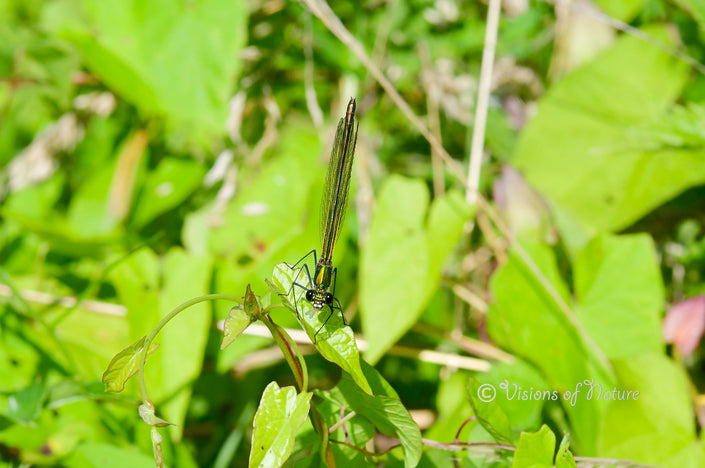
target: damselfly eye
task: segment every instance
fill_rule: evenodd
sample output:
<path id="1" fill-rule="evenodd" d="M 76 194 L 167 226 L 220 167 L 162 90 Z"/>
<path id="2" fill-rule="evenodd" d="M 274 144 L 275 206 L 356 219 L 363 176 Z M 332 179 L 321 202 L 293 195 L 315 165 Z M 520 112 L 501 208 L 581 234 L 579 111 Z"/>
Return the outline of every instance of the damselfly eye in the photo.
<path id="1" fill-rule="evenodd" d="M 312 290 L 307 290 L 305 297 L 307 301 L 311 302 L 313 300 L 314 296 L 314 291 Z"/>
<path id="2" fill-rule="evenodd" d="M 333 303 L 334 296 L 330 293 L 326 293 L 325 297 L 324 298 L 324 303 L 329 305 Z"/>

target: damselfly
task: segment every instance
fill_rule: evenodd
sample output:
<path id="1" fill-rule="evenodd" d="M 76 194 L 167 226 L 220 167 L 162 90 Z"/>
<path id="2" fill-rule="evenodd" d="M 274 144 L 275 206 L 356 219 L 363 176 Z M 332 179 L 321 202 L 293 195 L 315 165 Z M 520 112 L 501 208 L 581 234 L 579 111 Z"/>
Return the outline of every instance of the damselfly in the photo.
<path id="1" fill-rule="evenodd" d="M 294 269 L 303 262 L 303 267 L 298 271 L 288 295 L 290 295 L 296 286 L 305 290 L 305 298 L 313 307 L 316 313 L 320 313 L 327 305 L 331 312 L 317 333 L 323 328 L 332 315 L 335 309 L 339 310 L 345 323 L 340 302 L 335 296 L 335 289 L 337 277 L 337 268 L 333 267 L 332 260 L 335 245 L 339 236 L 346 209 L 352 167 L 356 143 L 358 125 L 355 119 L 356 101 L 352 97 L 348 103 L 345 117 L 341 118 L 338 124 L 324 187 L 321 209 L 320 228 L 322 241 L 321 256 L 317 258 L 316 251 L 312 250 L 293 266 Z M 315 271 L 312 277 L 305 260 L 313 254 Z M 302 272 L 306 275 L 307 285 L 298 284 Z"/>

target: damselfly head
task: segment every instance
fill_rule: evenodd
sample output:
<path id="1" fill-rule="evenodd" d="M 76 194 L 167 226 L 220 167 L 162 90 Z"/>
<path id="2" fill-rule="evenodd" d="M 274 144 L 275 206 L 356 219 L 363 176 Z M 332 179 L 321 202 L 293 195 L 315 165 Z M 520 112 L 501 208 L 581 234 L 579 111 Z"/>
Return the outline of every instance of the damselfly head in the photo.
<path id="1" fill-rule="evenodd" d="M 333 304 L 334 298 L 333 294 L 324 290 L 309 289 L 306 293 L 305 297 L 307 301 L 311 303 L 313 307 L 317 312 L 321 310 L 324 306 Z"/>

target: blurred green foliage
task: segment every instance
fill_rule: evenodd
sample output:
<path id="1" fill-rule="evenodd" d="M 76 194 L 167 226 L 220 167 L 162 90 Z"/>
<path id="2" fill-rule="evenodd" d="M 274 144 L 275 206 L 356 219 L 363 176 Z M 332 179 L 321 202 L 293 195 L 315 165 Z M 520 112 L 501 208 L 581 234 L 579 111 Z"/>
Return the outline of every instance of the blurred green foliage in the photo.
<path id="1" fill-rule="evenodd" d="M 318 466 L 324 462 L 355 466 L 575 466 L 573 455 L 619 459 L 667 467 L 705 467 L 702 437 L 703 350 L 687 355 L 663 339 L 662 322 L 669 305 L 705 293 L 705 160 L 705 76 L 703 72 L 705 12 L 701 1 L 629 0 L 593 2 L 604 13 L 639 32 L 613 31 L 610 18 L 544 2 L 503 2 L 480 188 L 489 205 L 466 206 L 463 181 L 433 162 L 430 147 L 360 62 L 301 2 L 237 1 L 0 0 L 0 466 L 154 467 L 150 429 L 136 414 L 142 396 L 134 378 L 120 394 L 106 393 L 100 379 L 112 357 L 144 337 L 177 305 L 210 292 L 242 296 L 248 284 L 263 297 L 276 264 L 295 261 L 318 245 L 319 204 L 334 125 L 350 95 L 357 95 L 360 127 L 350 206 L 334 261 L 338 269 L 337 296 L 367 343 L 358 366 L 357 354 L 307 354 L 309 389 L 297 393 L 294 378 L 271 339 L 241 331 L 253 318 L 242 315 L 233 343 L 222 351 L 219 327 L 233 304 L 203 301 L 169 322 L 147 364 L 146 381 L 159 415 L 176 425 L 160 430 L 167 466 L 247 466 L 248 460 L 267 465 Z M 332 3 L 335 13 L 418 114 L 424 116 L 450 154 L 466 166 L 485 32 L 484 2 L 413 0 Z M 587 384 L 641 392 L 637 400 L 578 399 L 574 405 L 563 395 Z M 508 398 L 502 384 L 561 395 L 558 400 Z M 280 327 L 298 326 L 290 309 L 266 309 Z M 378 433 L 402 442 L 379 458 L 358 449 L 383 449 Z M 336 426 L 347 413 L 346 425 L 330 434 L 329 450 L 321 449 L 321 431 Z M 698 315 L 678 330 L 701 337 Z M 484 384 L 499 392 L 491 404 L 477 397 Z M 479 443 L 483 451 L 453 452 L 450 448 Z M 418 349 L 439 351 L 433 359 Z M 476 361 L 454 360 L 465 353 Z"/>

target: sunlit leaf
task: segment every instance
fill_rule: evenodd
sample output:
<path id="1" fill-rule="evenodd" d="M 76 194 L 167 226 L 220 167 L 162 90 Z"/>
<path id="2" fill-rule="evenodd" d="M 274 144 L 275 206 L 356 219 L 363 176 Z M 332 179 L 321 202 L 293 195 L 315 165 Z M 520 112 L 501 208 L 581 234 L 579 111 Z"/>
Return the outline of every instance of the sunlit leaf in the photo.
<path id="1" fill-rule="evenodd" d="M 43 403 L 46 397 L 46 389 L 44 384 L 40 383 L 34 383 L 20 390 L 13 394 L 9 395 L 7 402 L 7 417 L 22 424 L 28 423 L 37 419 L 41 412 Z"/>
<path id="2" fill-rule="evenodd" d="M 158 427 L 165 427 L 173 424 L 163 419 L 156 416 L 155 409 L 153 405 L 149 404 L 143 404 L 139 406 L 138 411 L 140 416 L 145 423 L 151 426 Z"/>
<path id="3" fill-rule="evenodd" d="M 514 456 L 512 468 L 553 468 L 553 458 L 555 447 L 555 436 L 548 426 L 544 424 L 538 432 L 532 433 L 525 432 L 521 434 Z"/>
<path id="4" fill-rule="evenodd" d="M 615 19 L 627 22 L 633 18 L 640 10 L 643 6 L 646 0 L 596 0 L 595 4 L 599 6 L 600 10 L 605 14 Z"/>
<path id="5" fill-rule="evenodd" d="M 123 447 L 118 447 L 105 443 L 100 443 L 91 442 L 80 445 L 74 453 L 72 453 L 65 465 L 84 468 L 121 468 L 127 466 L 138 468 L 154 468 L 154 458 L 139 451 L 135 448 Z"/>
<path id="6" fill-rule="evenodd" d="M 136 374 L 138 370 L 142 352 L 144 348 L 146 337 L 142 337 L 137 341 L 121 351 L 112 359 L 102 377 L 102 381 L 105 385 L 105 392 L 121 392 L 124 388 L 125 384 L 129 378 Z M 152 343 L 148 352 L 148 357 L 159 347 L 156 343 Z"/>
<path id="7" fill-rule="evenodd" d="M 232 343 L 251 323 L 251 318 L 240 305 L 236 305 L 231 309 L 228 317 L 224 323 L 224 334 L 220 349 L 224 349 Z"/>
<path id="8" fill-rule="evenodd" d="M 593 240 L 578 254 L 574 266 L 575 289 L 578 302 L 576 309 L 577 316 L 608 358 L 617 359 L 645 352 L 659 352 L 662 348 L 660 323 L 664 299 L 661 273 L 652 239 L 645 235 L 616 236 L 602 235 Z"/>
<path id="9" fill-rule="evenodd" d="M 381 432 L 387 436 L 397 438 L 401 443 L 404 453 L 404 465 L 408 468 L 416 466 L 422 454 L 422 442 L 421 433 L 418 426 L 413 420 L 405 407 L 398 399 L 381 395 L 370 395 L 364 392 L 350 380 L 342 379 L 336 387 L 347 408 L 354 410 L 357 414 L 366 418 Z"/>
<path id="10" fill-rule="evenodd" d="M 555 464 L 556 468 L 577 468 L 576 462 L 574 457 L 569 449 L 570 443 L 570 439 L 566 434 L 563 438 L 559 446 L 555 459 Z"/>
<path id="11" fill-rule="evenodd" d="M 628 459 L 634 462 L 651 465 L 695 468 L 705 464 L 705 456 L 697 436 L 692 408 L 691 383 L 683 368 L 659 353 L 645 353 L 614 362 L 615 371 L 619 379 L 619 385 L 600 389 L 602 393 L 600 398 L 608 402 L 598 443 L 600 456 Z"/>
<path id="12" fill-rule="evenodd" d="M 87 176 L 87 180 L 74 192 L 68 209 L 66 230 L 79 238 L 87 238 L 110 235 L 119 227 L 119 219 L 114 216 L 110 208 L 111 185 L 117 173 L 117 161 L 100 168 Z"/>
<path id="13" fill-rule="evenodd" d="M 297 394 L 296 390 L 292 387 L 279 387 L 275 382 L 271 382 L 264 391 L 259 406 L 255 415 L 249 464 L 250 467 L 279 467 L 286 461 L 292 452 L 296 435 L 303 424 L 309 411 L 309 403 L 312 396 L 310 392 Z"/>
<path id="14" fill-rule="evenodd" d="M 259 316 L 262 312 L 262 308 L 257 297 L 254 294 L 249 284 L 248 284 L 244 298 L 243 305 L 244 310 L 248 316 L 255 318 Z"/>
<path id="15" fill-rule="evenodd" d="M 563 395 L 566 390 L 574 391 L 578 383 L 592 377 L 605 385 L 613 378 L 604 367 L 597 350 L 590 346 L 568 314 L 573 312 L 562 309 L 556 299 L 570 303 L 565 285 L 560 276 L 552 253 L 549 248 L 541 244 L 531 245 L 526 243 L 522 246 L 538 268 L 546 284 L 542 284 L 537 275 L 515 251 L 511 253 L 509 261 L 493 274 L 490 287 L 494 299 L 490 307 L 487 324 L 489 334 L 496 343 L 536 366 L 551 387 Z M 600 412 L 605 403 L 601 401 L 578 399 L 573 406 L 561 399 L 564 408 L 571 418 L 579 419 L 581 423 L 575 426 L 573 435 L 577 446 L 584 450 L 593 451 L 598 431 Z M 550 293 L 555 290 L 555 296 Z"/>
<path id="16" fill-rule="evenodd" d="M 539 102 L 538 110 L 521 134 L 512 164 L 522 172 L 532 186 L 547 196 L 561 218 L 571 219 L 591 235 L 596 232 L 624 228 L 660 204 L 686 189 L 705 180 L 705 163 L 700 156 L 702 148 L 674 145 L 655 147 L 649 137 L 638 130 L 642 125 L 660 119 L 680 94 L 688 73 L 688 66 L 663 50 L 633 36 L 624 35 L 594 60 L 562 78 Z M 665 43 L 672 42 L 663 28 L 651 28 L 647 32 Z M 579 239 L 572 237 L 566 241 L 574 247 L 582 247 Z M 634 132 L 640 133 L 638 138 L 633 137 Z"/>
<path id="17" fill-rule="evenodd" d="M 86 307 L 80 306 L 67 315 L 56 328 L 57 332 L 62 338 L 67 352 L 71 354 L 81 374 L 90 380 L 104 371 L 108 362 L 128 343 L 134 340 L 130 335 L 128 324 L 124 317 L 116 315 L 98 314 Z M 68 308 L 61 312 L 68 312 Z"/>
<path id="18" fill-rule="evenodd" d="M 453 192 L 434 200 L 429 209 L 429 193 L 422 181 L 393 176 L 388 179 L 377 199 L 377 207 L 370 225 L 369 238 L 360 258 L 360 298 L 362 327 L 370 346 L 364 357 L 373 364 L 417 321 L 437 287 L 444 262 L 461 236 L 463 224 L 469 219 L 472 212 L 457 192 Z"/>
<path id="19" fill-rule="evenodd" d="M 372 393 L 370 387 L 361 368 L 359 352 L 351 327 L 344 325 L 340 311 L 326 307 L 320 313 L 316 313 L 312 305 L 305 298 L 305 290 L 296 286 L 292 287 L 293 279 L 300 276 L 301 269 L 293 269 L 285 264 L 280 264 L 275 267 L 273 275 L 273 284 L 269 283 L 274 293 L 278 294 L 285 306 L 297 314 L 297 318 L 323 357 L 328 360 L 338 365 L 349 374 L 359 386 L 369 393 Z M 290 295 L 286 295 L 287 291 L 291 291 Z"/>
<path id="20" fill-rule="evenodd" d="M 516 358 L 510 362 L 494 363 L 488 373 L 476 373 L 471 380 L 478 382 L 479 386 L 486 385 L 491 385 L 497 393 L 493 402 L 499 405 L 506 415 L 510 417 L 512 428 L 512 444 L 516 443 L 517 429 L 539 427 L 543 408 L 547 402 L 552 401 L 559 403 L 561 396 L 558 391 L 552 388 L 538 369 L 520 358 Z M 541 398 L 537 399 L 533 398 L 529 399 L 522 398 L 522 392 L 531 392 L 535 394 L 536 390 L 541 392 Z M 484 405 L 481 401 L 476 405 Z"/>
<path id="21" fill-rule="evenodd" d="M 490 384 L 480 384 L 476 379 L 471 379 L 470 384 L 467 391 L 469 399 L 476 417 L 485 430 L 499 443 L 507 445 L 512 445 L 512 436 L 510 423 L 508 418 L 500 406 L 495 400 L 497 393 L 503 391 Z M 489 394 L 484 392 L 489 390 Z"/>
<path id="22" fill-rule="evenodd" d="M 141 227 L 159 215 L 173 208 L 186 199 L 200 184 L 205 171 L 203 165 L 188 159 L 180 159 L 171 157 L 162 160 L 154 171 L 147 175 L 145 184 L 138 197 L 131 222 L 136 227 Z"/>
<path id="23" fill-rule="evenodd" d="M 371 347 L 365 354 L 366 359 L 373 363 L 413 325 L 425 306 L 430 256 L 427 237 L 424 228 L 424 220 L 429 202 L 428 190 L 421 180 L 411 180 L 394 177 L 389 179 L 378 196 L 376 210 L 370 226 L 369 238 L 360 259 L 360 297 L 362 329 Z"/>
<path id="24" fill-rule="evenodd" d="M 89 70 L 100 78 L 109 88 L 134 105 L 145 115 L 165 117 L 172 141 L 179 147 L 188 144 L 202 144 L 224 133 L 228 101 L 241 61 L 233 53 L 241 48 L 245 43 L 247 14 L 243 3 L 214 0 L 185 5 L 155 0 L 126 5 L 118 0 L 84 2 L 63 2 L 73 6 L 73 16 L 62 14 L 62 7 L 57 5 L 52 13 L 62 19 L 50 22 L 52 29 L 60 31 L 78 47 Z M 189 80 L 180 79 L 185 70 L 189 70 Z"/>

